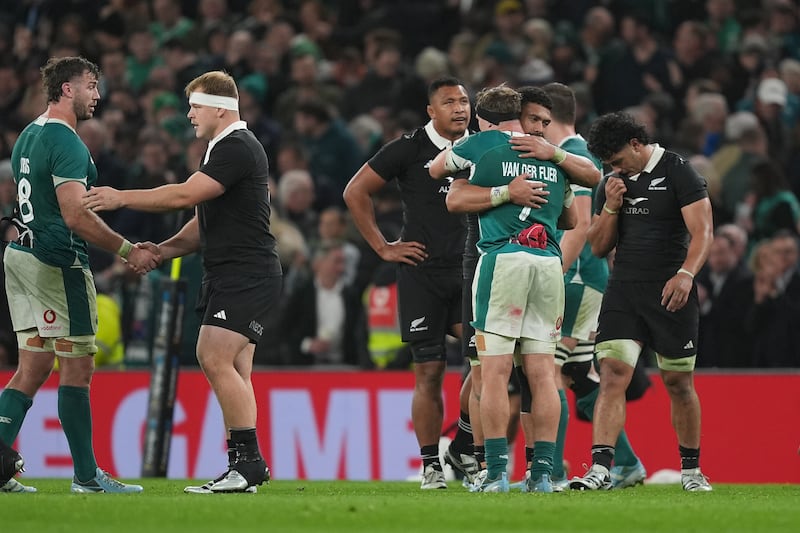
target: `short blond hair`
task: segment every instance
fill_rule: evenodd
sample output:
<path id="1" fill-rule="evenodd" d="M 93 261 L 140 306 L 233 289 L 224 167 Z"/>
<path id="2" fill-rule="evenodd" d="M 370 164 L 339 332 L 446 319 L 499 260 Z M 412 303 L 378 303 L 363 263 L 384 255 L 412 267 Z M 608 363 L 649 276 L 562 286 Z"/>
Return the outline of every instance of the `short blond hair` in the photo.
<path id="1" fill-rule="evenodd" d="M 192 92 L 201 92 L 218 96 L 232 97 L 238 100 L 238 92 L 236 84 L 232 76 L 222 71 L 210 71 L 199 76 L 194 79 L 186 86 L 185 91 L 186 97 L 190 96 Z"/>

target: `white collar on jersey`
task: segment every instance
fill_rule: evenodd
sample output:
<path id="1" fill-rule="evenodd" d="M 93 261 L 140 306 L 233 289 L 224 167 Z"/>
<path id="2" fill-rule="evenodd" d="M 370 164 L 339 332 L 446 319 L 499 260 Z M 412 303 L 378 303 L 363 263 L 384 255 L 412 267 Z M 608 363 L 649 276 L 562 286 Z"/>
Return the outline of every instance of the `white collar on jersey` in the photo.
<path id="1" fill-rule="evenodd" d="M 67 127 L 75 133 L 77 134 L 76 130 L 70 124 L 65 121 L 61 119 L 51 118 L 46 114 L 42 114 L 33 122 L 39 126 L 43 126 L 47 123 L 56 123 L 61 124 Z"/>
<path id="2" fill-rule="evenodd" d="M 441 136 L 435 129 L 431 120 L 425 125 L 424 129 L 426 133 L 432 142 L 439 150 L 443 150 L 447 148 L 452 147 L 453 142 Z M 469 132 L 467 129 L 462 137 L 462 138 L 469 137 Z"/>
<path id="3" fill-rule="evenodd" d="M 208 162 L 211 152 L 216 143 L 231 133 L 236 130 L 242 129 L 246 129 L 247 125 L 245 121 L 239 121 L 234 122 L 227 127 L 210 141 L 207 148 L 203 162 L 204 165 Z"/>
<path id="4" fill-rule="evenodd" d="M 655 167 L 660 161 L 666 150 L 656 143 L 654 143 L 649 146 L 653 146 L 653 150 L 649 159 L 647 163 L 642 172 L 651 173 Z M 632 181 L 637 181 L 641 173 L 628 177 Z"/>

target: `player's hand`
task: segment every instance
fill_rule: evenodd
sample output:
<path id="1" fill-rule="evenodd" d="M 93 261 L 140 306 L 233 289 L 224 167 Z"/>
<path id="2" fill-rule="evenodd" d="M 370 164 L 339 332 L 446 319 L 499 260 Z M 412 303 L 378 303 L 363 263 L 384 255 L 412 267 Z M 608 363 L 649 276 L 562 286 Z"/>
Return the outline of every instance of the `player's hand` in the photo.
<path id="1" fill-rule="evenodd" d="M 677 311 L 684 307 L 688 300 L 689 294 L 693 285 L 693 278 L 684 273 L 678 273 L 669 279 L 662 290 L 662 298 L 661 303 L 668 311 L 673 312 Z"/>
<path id="2" fill-rule="evenodd" d="M 512 145 L 512 149 L 523 153 L 518 156 L 521 158 L 534 158 L 547 161 L 553 158 L 557 147 L 550 143 L 541 136 L 537 135 L 525 135 L 523 136 L 511 136 L 509 141 Z"/>
<path id="3" fill-rule="evenodd" d="M 104 186 L 100 187 L 93 187 L 84 193 L 82 199 L 82 206 L 92 211 L 107 211 L 116 210 L 123 207 L 122 196 L 122 192 L 110 187 Z"/>
<path id="4" fill-rule="evenodd" d="M 539 209 L 543 205 L 547 203 L 547 197 L 550 193 L 546 188 L 546 183 L 539 181 L 529 180 L 531 174 L 521 174 L 513 179 L 508 185 L 509 189 L 510 201 L 517 205 Z"/>
<path id="5" fill-rule="evenodd" d="M 395 241 L 386 243 L 377 253 L 385 261 L 403 263 L 411 265 L 416 265 L 425 260 L 428 256 L 425 250 L 425 246 L 419 242 L 413 241 L 406 242 L 399 239 Z"/>
<path id="6" fill-rule="evenodd" d="M 617 176 L 613 176 L 606 180 L 604 189 L 606 198 L 605 204 L 610 210 L 618 211 L 622 208 L 623 202 L 623 196 L 627 189 L 624 180 Z"/>
<path id="7" fill-rule="evenodd" d="M 158 267 L 162 259 L 158 246 L 150 242 L 144 243 L 137 243 L 128 255 L 127 260 L 128 266 L 138 274 L 145 274 Z"/>

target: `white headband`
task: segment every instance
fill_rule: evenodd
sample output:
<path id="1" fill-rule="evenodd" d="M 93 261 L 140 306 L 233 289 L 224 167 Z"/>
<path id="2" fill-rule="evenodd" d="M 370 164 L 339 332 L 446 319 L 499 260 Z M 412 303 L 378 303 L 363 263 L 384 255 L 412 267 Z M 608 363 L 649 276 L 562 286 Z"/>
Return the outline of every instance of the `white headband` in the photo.
<path id="1" fill-rule="evenodd" d="M 208 94 L 200 92 L 191 92 L 188 103 L 220 108 L 229 110 L 238 111 L 238 100 L 234 98 L 230 97 Z"/>

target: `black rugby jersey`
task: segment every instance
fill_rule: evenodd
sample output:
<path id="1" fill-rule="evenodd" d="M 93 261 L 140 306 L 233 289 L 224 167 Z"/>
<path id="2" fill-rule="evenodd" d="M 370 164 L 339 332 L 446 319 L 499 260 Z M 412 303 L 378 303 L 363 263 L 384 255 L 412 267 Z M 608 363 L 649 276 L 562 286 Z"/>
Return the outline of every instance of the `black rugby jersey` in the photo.
<path id="1" fill-rule="evenodd" d="M 268 190 L 268 162 L 263 146 L 245 126 L 243 122 L 237 122 L 229 133 L 217 141 L 210 143 L 207 161 L 202 164 L 199 170 L 222 184 L 226 190 L 221 196 L 198 204 L 198 218 L 204 267 L 207 273 L 217 275 L 279 276 L 281 272 L 274 236 L 270 232 L 270 208 Z"/>
<path id="2" fill-rule="evenodd" d="M 445 200 L 452 178 L 437 180 L 431 178 L 429 171 L 430 164 L 440 151 L 451 145 L 449 141 L 440 136 L 429 122 L 425 127 L 419 128 L 389 143 L 368 161 L 369 166 L 386 181 L 397 179 L 402 198 L 404 223 L 401 237 L 403 241 L 416 241 L 425 245 L 428 258 L 417 266 L 425 268 L 460 268 L 466 237 L 463 216 L 449 213 L 446 207 Z"/>
<path id="3" fill-rule="evenodd" d="M 686 258 L 690 237 L 682 217 L 681 208 L 708 196 L 705 179 L 698 174 L 688 162 L 677 154 L 654 145 L 654 151 L 644 170 L 638 175 L 623 178 L 627 188 L 618 217 L 618 237 L 611 279 L 631 281 L 666 280 L 674 276 Z M 605 202 L 605 180 L 621 178 L 604 177 L 597 189 L 594 211 L 599 215 Z"/>

